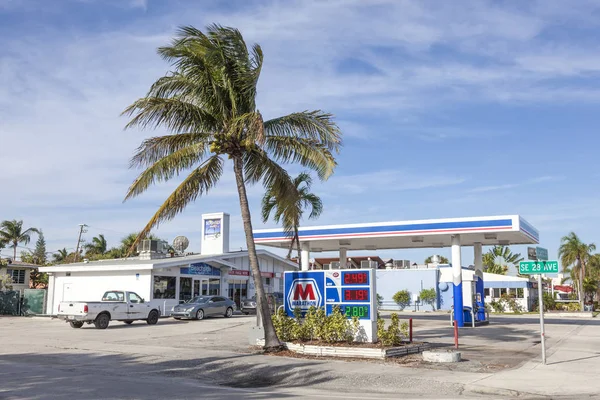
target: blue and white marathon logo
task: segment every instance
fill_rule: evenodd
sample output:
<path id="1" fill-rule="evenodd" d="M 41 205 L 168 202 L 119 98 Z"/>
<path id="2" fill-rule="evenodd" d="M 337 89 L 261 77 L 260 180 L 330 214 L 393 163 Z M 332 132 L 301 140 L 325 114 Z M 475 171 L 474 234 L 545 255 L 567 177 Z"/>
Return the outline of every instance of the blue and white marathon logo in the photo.
<path id="1" fill-rule="evenodd" d="M 311 306 L 318 307 L 321 305 L 322 295 L 319 290 L 317 283 L 314 279 L 300 278 L 302 279 L 295 279 L 292 283 L 288 296 L 288 306 L 292 311 L 296 308 L 300 308 L 300 310 L 304 312 L 308 310 Z"/>

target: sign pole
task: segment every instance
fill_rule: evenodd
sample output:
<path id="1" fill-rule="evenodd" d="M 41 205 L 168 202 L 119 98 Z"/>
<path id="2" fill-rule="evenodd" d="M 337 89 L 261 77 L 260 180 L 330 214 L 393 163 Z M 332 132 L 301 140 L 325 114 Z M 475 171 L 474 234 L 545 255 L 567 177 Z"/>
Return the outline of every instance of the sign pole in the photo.
<path id="1" fill-rule="evenodd" d="M 538 293 L 539 299 L 540 321 L 540 332 L 541 338 L 542 358 L 542 362 L 545 366 L 546 362 L 545 335 L 544 322 L 544 312 L 543 293 L 542 276 L 540 273 L 538 276 Z"/>

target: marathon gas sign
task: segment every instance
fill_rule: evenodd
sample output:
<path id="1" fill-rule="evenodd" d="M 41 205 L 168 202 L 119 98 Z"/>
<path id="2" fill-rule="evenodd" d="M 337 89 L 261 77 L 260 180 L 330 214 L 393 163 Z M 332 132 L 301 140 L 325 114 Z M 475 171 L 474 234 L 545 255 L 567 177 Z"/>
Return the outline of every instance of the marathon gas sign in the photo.
<path id="1" fill-rule="evenodd" d="M 309 271 L 307 272 L 291 272 L 285 273 L 284 279 L 285 295 L 286 296 L 285 307 L 286 312 L 289 316 L 293 316 L 294 309 L 299 308 L 304 315 L 311 306 L 320 307 L 324 307 L 324 277 L 322 271 Z"/>

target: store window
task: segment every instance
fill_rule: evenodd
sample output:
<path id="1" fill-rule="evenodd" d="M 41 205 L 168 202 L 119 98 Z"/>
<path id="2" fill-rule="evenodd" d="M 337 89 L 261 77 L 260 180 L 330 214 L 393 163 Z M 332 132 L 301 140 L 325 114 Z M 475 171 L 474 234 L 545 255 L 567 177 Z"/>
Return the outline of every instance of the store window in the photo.
<path id="1" fill-rule="evenodd" d="M 279 278 L 279 292 L 283 293 L 284 289 L 284 280 L 283 278 Z"/>
<path id="2" fill-rule="evenodd" d="M 12 280 L 14 284 L 25 284 L 25 270 L 23 269 L 7 269 L 7 274 L 12 277 Z"/>
<path id="3" fill-rule="evenodd" d="M 220 279 L 210 279 L 209 282 L 209 295 L 219 295 L 220 293 Z"/>
<path id="4" fill-rule="evenodd" d="M 493 291 L 493 298 L 500 298 L 501 295 L 500 290 L 499 288 L 494 288 Z"/>
<path id="5" fill-rule="evenodd" d="M 485 288 L 484 291 L 484 296 L 486 297 L 490 296 L 490 290 L 489 288 Z"/>
<path id="6" fill-rule="evenodd" d="M 524 298 L 524 289 L 522 288 L 517 288 L 516 291 L 516 297 L 518 298 L 522 298 L 520 299 Z"/>
<path id="7" fill-rule="evenodd" d="M 153 289 L 154 299 L 176 299 L 176 277 L 164 276 L 153 276 L 154 283 L 153 284 Z"/>
<path id="8" fill-rule="evenodd" d="M 180 279 L 180 293 L 179 300 L 182 301 L 186 301 L 191 299 L 192 295 L 192 278 L 182 277 Z"/>
<path id="9" fill-rule="evenodd" d="M 517 293 L 517 292 L 516 288 L 509 288 L 508 294 L 513 297 L 516 297 Z"/>

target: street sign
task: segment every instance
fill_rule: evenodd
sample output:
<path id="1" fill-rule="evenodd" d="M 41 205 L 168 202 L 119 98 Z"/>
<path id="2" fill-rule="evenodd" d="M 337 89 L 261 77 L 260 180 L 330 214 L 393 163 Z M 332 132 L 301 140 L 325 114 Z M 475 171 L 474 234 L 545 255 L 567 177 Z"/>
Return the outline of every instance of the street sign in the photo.
<path id="1" fill-rule="evenodd" d="M 519 265 L 519 274 L 555 274 L 559 273 L 558 261 L 522 261 Z"/>
<path id="2" fill-rule="evenodd" d="M 540 247 L 536 247 L 535 250 L 536 250 L 536 254 L 537 260 L 542 261 L 547 261 L 548 259 L 548 250 L 544 248 Z"/>
<path id="3" fill-rule="evenodd" d="M 534 247 L 528 247 L 527 250 L 528 260 L 537 260 L 536 248 Z"/>

